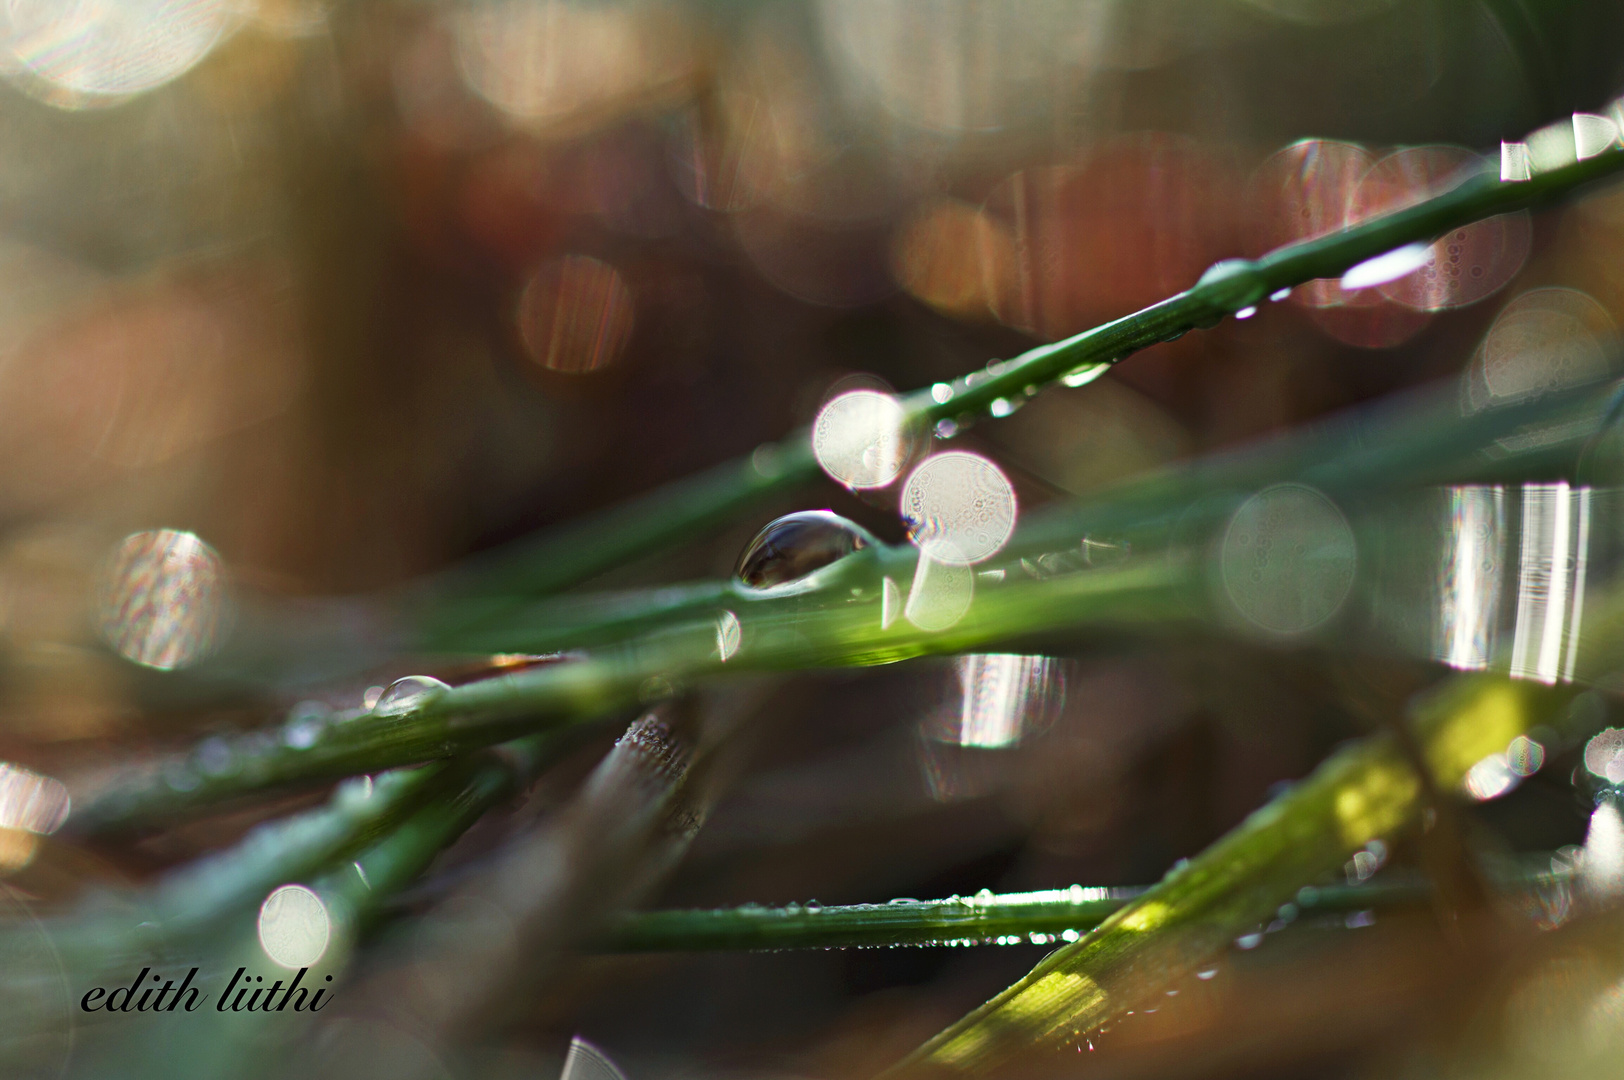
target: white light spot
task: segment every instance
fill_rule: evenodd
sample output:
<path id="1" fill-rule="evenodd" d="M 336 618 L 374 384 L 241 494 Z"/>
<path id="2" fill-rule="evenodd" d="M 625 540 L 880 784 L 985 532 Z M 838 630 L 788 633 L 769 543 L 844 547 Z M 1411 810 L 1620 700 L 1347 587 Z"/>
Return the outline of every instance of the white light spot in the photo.
<path id="1" fill-rule="evenodd" d="M 1576 660 L 1577 632 L 1581 621 L 1590 523 L 1590 488 L 1573 490 L 1565 483 L 1524 485 L 1517 610 L 1509 674 L 1550 684 L 1571 678 Z"/>
<path id="2" fill-rule="evenodd" d="M 887 576 L 883 579 L 882 588 L 881 629 L 889 629 L 901 612 L 902 606 L 902 600 L 899 587 L 891 577 Z"/>
<path id="3" fill-rule="evenodd" d="M 1061 377 L 1060 381 L 1065 386 L 1074 388 L 1086 385 L 1096 380 L 1109 371 L 1112 365 L 1105 363 L 1095 363 L 1082 365 Z"/>
<path id="4" fill-rule="evenodd" d="M 1292 291 L 1290 287 L 1284 287 L 1270 294 L 1269 298 L 1271 302 L 1281 302 L 1290 297 Z"/>
<path id="5" fill-rule="evenodd" d="M 41 80 L 41 98 L 70 109 L 107 105 L 173 80 L 203 59 L 220 39 L 234 13 L 235 4 L 222 0 L 10 0 L 4 13 L 9 22 L 4 43 L 29 75 Z"/>
<path id="6" fill-rule="evenodd" d="M 939 382 L 932 385 L 930 392 L 933 401 L 939 404 L 944 404 L 952 398 L 953 394 L 952 387 L 948 384 Z"/>
<path id="7" fill-rule="evenodd" d="M 965 746 L 1003 747 L 1017 744 L 1028 730 L 1041 725 L 1058 706 L 1064 691 L 1058 668 L 1047 657 L 1000 654 L 985 655 L 976 654 L 958 657 L 957 666 L 961 690 L 960 712 L 955 742 Z"/>
<path id="8" fill-rule="evenodd" d="M 963 560 L 941 561 L 933 557 L 931 551 L 921 550 L 913 582 L 903 612 L 908 621 L 921 630 L 936 632 L 947 630 L 957 623 L 969 609 L 974 593 L 974 573 Z M 950 546 L 939 545 L 931 549 L 953 556 Z"/>
<path id="9" fill-rule="evenodd" d="M 893 396 L 873 390 L 854 390 L 837 396 L 822 407 L 813 426 L 813 450 L 820 467 L 832 478 L 847 487 L 861 489 L 883 487 L 894 480 L 907 462 L 909 447 L 905 430 L 906 412 Z"/>
<path id="10" fill-rule="evenodd" d="M 1352 530 L 1336 505 L 1322 493 L 1306 485 L 1287 483 L 1264 489 L 1247 500 L 1232 516 L 1219 553 L 1222 583 L 1236 610 L 1250 623 L 1272 633 L 1286 635 L 1302 634 L 1326 622 L 1339 610 L 1352 588 L 1358 556 Z"/>
<path id="11" fill-rule="evenodd" d="M 1240 320 L 1250 319 L 1257 313 L 1258 309 L 1256 306 L 1248 306 L 1235 312 L 1235 319 Z"/>
<path id="12" fill-rule="evenodd" d="M 296 969 L 312 966 L 325 954 L 331 935 L 331 924 L 325 905 L 313 891 L 301 885 L 284 885 L 273 891 L 261 906 L 258 923 L 258 935 L 262 949 L 271 960 L 285 968 Z"/>
<path id="13" fill-rule="evenodd" d="M 1339 283 L 1342 289 L 1350 291 L 1379 286 L 1403 277 L 1425 266 L 1430 258 L 1430 244 L 1412 243 L 1360 263 L 1353 267 L 1344 274 Z"/>
<path id="14" fill-rule="evenodd" d="M 1596 156 L 1611 148 L 1619 140 L 1620 130 L 1610 118 L 1594 114 L 1575 113 L 1572 118 L 1576 158 L 1582 160 Z"/>
<path id="15" fill-rule="evenodd" d="M 70 806 L 70 798 L 66 787 L 58 781 L 12 764 L 0 762 L 0 828 L 19 829 L 42 835 L 55 832 L 67 818 Z"/>
<path id="16" fill-rule="evenodd" d="M 1434 654 L 1445 663 L 1460 670 L 1481 670 L 1488 667 L 1496 649 L 1505 536 L 1505 491 L 1502 487 L 1465 486 L 1449 489 L 1450 510 L 1449 533 L 1441 569 L 1439 622 Z"/>
<path id="17" fill-rule="evenodd" d="M 1522 142 L 1503 142 L 1501 146 L 1501 169 L 1500 178 L 1502 182 L 1520 182 L 1532 179 L 1532 162 L 1528 146 Z"/>
<path id="18" fill-rule="evenodd" d="M 740 646 L 742 636 L 740 623 L 736 615 L 731 611 L 723 611 L 717 620 L 715 629 L 717 644 L 717 653 L 721 661 L 726 662 L 736 654 Z"/>
<path id="19" fill-rule="evenodd" d="M 1486 756 L 1471 767 L 1464 778 L 1464 788 L 1472 798 L 1478 801 L 1487 801 L 1509 793 L 1520 783 L 1522 777 L 1510 767 L 1504 754 L 1496 753 Z"/>
<path id="20" fill-rule="evenodd" d="M 1612 897 L 1624 892 L 1624 822 L 1615 803 L 1608 799 L 1597 807 L 1591 818 L 1579 871 L 1580 881 L 1586 891 L 1599 897 Z"/>
<path id="21" fill-rule="evenodd" d="M 1018 513 L 1013 485 L 992 462 L 969 452 L 951 451 L 936 455 L 919 466 L 907 480 L 901 499 L 901 513 L 910 524 L 910 534 L 922 552 L 930 553 L 935 561 L 974 564 L 990 558 L 1003 548 L 1013 531 Z"/>
<path id="22" fill-rule="evenodd" d="M 1624 783 L 1624 730 L 1608 727 L 1587 742 L 1584 754 L 1584 765 L 1590 773 L 1611 783 Z"/>
<path id="23" fill-rule="evenodd" d="M 165 529 L 133 534 L 120 543 L 100 573 L 97 592 L 103 633 L 115 651 L 137 663 L 165 671 L 183 667 L 202 659 L 214 649 L 225 617 L 226 589 L 222 565 L 215 551 L 192 533 Z"/>

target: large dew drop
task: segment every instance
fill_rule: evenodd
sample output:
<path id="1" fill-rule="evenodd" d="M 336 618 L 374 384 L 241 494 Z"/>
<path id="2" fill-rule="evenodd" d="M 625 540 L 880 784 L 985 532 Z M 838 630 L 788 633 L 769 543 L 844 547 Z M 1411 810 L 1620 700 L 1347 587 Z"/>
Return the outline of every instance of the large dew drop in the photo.
<path id="1" fill-rule="evenodd" d="M 874 539 L 859 526 L 827 510 L 797 512 L 777 519 L 763 528 L 745 549 L 735 571 L 736 578 L 747 587 L 764 589 L 793 582 L 871 545 Z"/>
<path id="2" fill-rule="evenodd" d="M 374 716 L 396 716 L 405 714 L 422 706 L 450 689 L 449 685 L 433 677 L 413 675 L 401 678 L 389 685 L 378 699 L 372 710 Z"/>

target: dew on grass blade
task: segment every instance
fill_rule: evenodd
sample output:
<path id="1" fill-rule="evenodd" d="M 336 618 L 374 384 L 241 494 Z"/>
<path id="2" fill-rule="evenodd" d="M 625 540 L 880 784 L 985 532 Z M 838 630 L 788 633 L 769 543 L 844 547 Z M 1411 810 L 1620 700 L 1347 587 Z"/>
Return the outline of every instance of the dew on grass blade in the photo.
<path id="1" fill-rule="evenodd" d="M 314 965 L 326 953 L 332 933 L 331 921 L 325 905 L 313 891 L 301 885 L 289 884 L 274 889 L 262 904 L 258 920 L 258 938 L 265 955 L 282 967 L 294 970 Z"/>
<path id="2" fill-rule="evenodd" d="M 735 570 L 737 580 L 748 587 L 764 589 L 791 583 L 871 545 L 874 539 L 856 524 L 828 510 L 814 510 L 794 513 L 776 519 L 763 528 L 744 550 Z"/>
<path id="3" fill-rule="evenodd" d="M 394 716 L 403 715 L 422 706 L 450 689 L 449 685 L 438 679 L 427 676 L 413 675 L 398 679 L 387 687 L 372 706 L 372 714 L 380 716 Z"/>
<path id="4" fill-rule="evenodd" d="M 882 487 L 895 480 L 906 464 L 910 448 L 905 427 L 906 413 L 892 395 L 872 390 L 854 390 L 836 396 L 822 407 L 813 425 L 812 441 L 814 454 L 821 468 L 833 479 L 849 488 L 862 489 Z"/>
<path id="5" fill-rule="evenodd" d="M 929 458 L 910 475 L 901 497 L 901 513 L 909 524 L 911 539 L 924 552 L 940 563 L 976 564 L 994 556 L 1006 544 L 1016 525 L 1017 507 L 1013 486 L 996 465 L 979 455 L 960 451 L 948 451 Z"/>
<path id="6" fill-rule="evenodd" d="M 741 642 L 742 634 L 739 618 L 731 611 L 723 611 L 716 621 L 717 656 L 725 663 L 738 652 Z"/>
<path id="7" fill-rule="evenodd" d="M 1359 263 L 1344 274 L 1339 283 L 1344 290 L 1353 291 L 1387 284 L 1415 271 L 1426 265 L 1430 257 L 1429 245 L 1415 243 L 1406 245 Z"/>
<path id="8" fill-rule="evenodd" d="M 101 571 L 97 592 L 102 631 L 114 650 L 138 664 L 163 670 L 182 668 L 207 656 L 215 647 L 226 616 L 226 585 L 222 564 L 214 550 L 192 533 L 165 529 L 136 533 L 121 542 Z"/>

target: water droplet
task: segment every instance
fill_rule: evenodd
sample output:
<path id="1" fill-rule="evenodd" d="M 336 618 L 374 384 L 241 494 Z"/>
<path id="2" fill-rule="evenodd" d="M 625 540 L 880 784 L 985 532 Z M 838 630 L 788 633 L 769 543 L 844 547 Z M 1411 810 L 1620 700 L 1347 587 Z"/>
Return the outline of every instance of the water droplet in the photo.
<path id="1" fill-rule="evenodd" d="M 1281 302 L 1287 299 L 1291 294 L 1291 287 L 1285 287 L 1270 294 L 1269 299 L 1273 302 Z"/>
<path id="2" fill-rule="evenodd" d="M 734 572 L 737 580 L 749 588 L 766 589 L 796 581 L 873 544 L 874 538 L 860 527 L 828 510 L 798 512 L 776 519 L 763 528 L 745 549 Z"/>
<path id="3" fill-rule="evenodd" d="M 273 891 L 261 906 L 258 923 L 258 937 L 263 950 L 270 959 L 282 967 L 294 970 L 314 965 L 326 952 L 332 932 L 331 922 L 325 905 L 316 893 L 301 885 L 284 885 Z"/>
<path id="4" fill-rule="evenodd" d="M 1079 940 L 1082 936 L 1080 931 L 1075 929 L 1065 929 L 1060 935 L 1062 940 L 1068 943 L 1073 943 Z"/>
<path id="5" fill-rule="evenodd" d="M 905 897 L 890 899 L 887 903 L 892 905 L 903 904 L 917 904 L 921 902 L 915 898 Z"/>
<path id="6" fill-rule="evenodd" d="M 815 900 L 809 900 L 804 907 L 805 912 L 810 915 L 815 915 L 823 910 L 822 905 Z"/>
<path id="7" fill-rule="evenodd" d="M 1084 386 L 1101 377 L 1110 369 L 1111 365 L 1106 363 L 1093 363 L 1079 366 L 1061 377 L 1061 383 L 1066 386 L 1074 388 Z"/>
<path id="8" fill-rule="evenodd" d="M 1209 981 L 1215 977 L 1218 973 L 1217 967 L 1196 972 L 1196 977 L 1200 980 L 1205 981 Z"/>
<path id="9" fill-rule="evenodd" d="M 1001 397 L 993 400 L 989 407 L 989 414 L 996 418 L 1006 418 L 1016 410 L 1017 406 L 1008 399 Z"/>
<path id="10" fill-rule="evenodd" d="M 432 677 L 415 675 L 401 678 L 392 683 L 377 699 L 371 708 L 375 716 L 399 716 L 420 708 L 451 689 L 446 683 Z"/>
<path id="11" fill-rule="evenodd" d="M 983 888 L 974 895 L 974 899 L 978 905 L 991 905 L 995 900 L 995 894 L 989 888 Z"/>
<path id="12" fill-rule="evenodd" d="M 307 701 L 297 704 L 290 712 L 288 720 L 283 729 L 282 742 L 288 747 L 294 749 L 308 749 L 316 743 L 332 717 L 332 710 L 322 702 Z"/>
<path id="13" fill-rule="evenodd" d="M 934 432 L 937 437 L 945 440 L 953 438 L 958 432 L 959 428 L 957 423 L 950 419 L 942 419 L 937 422 L 934 428 Z"/>
<path id="14" fill-rule="evenodd" d="M 938 404 L 944 404 L 951 400 L 954 395 L 953 388 L 948 383 L 934 383 L 930 390 L 932 400 Z"/>
<path id="15" fill-rule="evenodd" d="M 1258 308 L 1254 306 L 1248 306 L 1237 311 L 1235 314 L 1237 320 L 1249 319 L 1257 313 Z"/>
<path id="16" fill-rule="evenodd" d="M 724 663 L 737 653 L 740 646 L 742 635 L 740 623 L 736 615 L 731 611 L 723 611 L 718 618 L 716 625 L 717 654 Z"/>
<path id="17" fill-rule="evenodd" d="M 1263 937 L 1263 933 L 1251 933 L 1239 937 L 1235 939 L 1235 944 L 1237 948 L 1244 950 L 1249 950 L 1257 947 L 1261 942 Z"/>

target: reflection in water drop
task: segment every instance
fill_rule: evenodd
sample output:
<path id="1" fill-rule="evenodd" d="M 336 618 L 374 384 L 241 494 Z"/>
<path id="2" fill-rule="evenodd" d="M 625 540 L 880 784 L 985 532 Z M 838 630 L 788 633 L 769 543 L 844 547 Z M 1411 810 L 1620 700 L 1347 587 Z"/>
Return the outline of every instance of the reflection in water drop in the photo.
<path id="1" fill-rule="evenodd" d="M 911 538 L 937 562 L 979 563 L 995 555 L 1007 542 L 1015 527 L 1017 509 L 1013 485 L 993 463 L 976 454 L 950 450 L 926 460 L 910 475 L 901 497 L 901 514 L 909 522 Z"/>
<path id="2" fill-rule="evenodd" d="M 1597 382 L 1610 376 L 1617 329 L 1607 311 L 1587 294 L 1568 288 L 1539 288 L 1518 296 L 1501 311 L 1474 355 L 1463 382 L 1464 407 L 1470 411 L 1521 400 L 1541 393 Z"/>
<path id="3" fill-rule="evenodd" d="M 834 480 L 851 488 L 863 489 L 882 487 L 892 482 L 906 464 L 910 448 L 905 429 L 906 412 L 892 395 L 870 390 L 854 390 L 837 396 L 824 405 L 814 422 L 812 439 L 814 454 L 821 468 Z"/>
<path id="4" fill-rule="evenodd" d="M 723 611 L 717 620 L 716 626 L 717 652 L 719 659 L 725 662 L 732 658 L 738 651 L 742 638 L 741 625 L 736 615 L 731 611 Z"/>
<path id="5" fill-rule="evenodd" d="M 70 807 L 70 798 L 66 787 L 58 781 L 12 764 L 0 762 L 0 828 L 25 830 L 31 833 L 43 835 L 55 832 L 67 818 Z"/>
<path id="6" fill-rule="evenodd" d="M 45 0 L 9 0 L 5 14 L 9 19 L 5 44 L 27 73 L 44 84 L 36 87 L 25 80 L 24 90 L 39 90 L 43 99 L 71 109 L 112 104 L 175 79 L 202 60 L 220 39 L 235 14 L 236 5 L 226 0 Z"/>
<path id="7" fill-rule="evenodd" d="M 954 554 L 950 546 L 938 545 L 920 552 L 912 585 L 903 610 L 904 617 L 917 628 L 930 632 L 944 631 L 956 624 L 969 609 L 974 593 L 974 573 L 966 561 Z M 932 554 L 938 550 L 949 556 L 948 561 L 940 561 Z"/>
<path id="8" fill-rule="evenodd" d="M 531 360 L 551 370 L 575 374 L 597 370 L 613 362 L 628 343 L 633 327 L 633 303 L 630 291 L 615 268 L 587 256 L 569 255 L 545 264 L 533 274 L 521 294 L 517 319 L 522 340 Z"/>
<path id="9" fill-rule="evenodd" d="M 1437 659 L 1460 670 L 1481 670 L 1488 666 L 1496 650 L 1505 539 L 1505 491 L 1502 487 L 1464 486 L 1449 489 L 1450 511 L 1449 534 L 1441 568 L 1440 605 L 1434 653 Z"/>
<path id="10" fill-rule="evenodd" d="M 1252 625 L 1275 634 L 1296 635 L 1324 624 L 1338 611 L 1352 588 L 1357 562 L 1355 538 L 1343 514 L 1329 498 L 1307 485 L 1288 483 L 1264 489 L 1247 500 L 1232 516 L 1222 543 L 1219 568 L 1225 589 L 1236 610 Z"/>
<path id="11" fill-rule="evenodd" d="M 960 656 L 956 663 L 961 692 L 960 707 L 952 740 L 966 746 L 1001 747 L 1013 745 L 1050 721 L 1063 702 L 1064 686 L 1058 663 L 1044 656 L 999 655 L 979 655 Z"/>
<path id="12" fill-rule="evenodd" d="M 1413 243 L 1367 260 L 1349 269 L 1341 278 L 1339 284 L 1342 289 L 1351 291 L 1379 286 L 1396 280 L 1425 266 L 1431 257 L 1429 245 Z"/>
<path id="13" fill-rule="evenodd" d="M 116 652 L 137 663 L 166 671 L 199 661 L 213 649 L 225 618 L 225 585 L 222 564 L 214 551 L 194 534 L 167 529 L 132 534 L 119 545 L 101 573 L 98 597 L 103 633 Z"/>
<path id="14" fill-rule="evenodd" d="M 284 885 L 274 890 L 261 905 L 258 922 L 258 938 L 264 952 L 272 961 L 285 968 L 297 969 L 314 965 L 326 953 L 332 930 L 326 906 L 315 893 L 302 885 Z"/>
<path id="15" fill-rule="evenodd" d="M 1578 635 L 1582 615 L 1591 514 L 1591 491 L 1587 488 L 1572 490 L 1564 483 L 1524 485 L 1516 619 L 1509 673 L 1515 678 L 1527 678 L 1550 684 L 1572 678 L 1577 653 Z"/>
<path id="16" fill-rule="evenodd" d="M 742 584 L 754 588 L 768 588 L 794 582 L 845 557 L 870 546 L 872 538 L 856 524 L 827 510 L 797 512 L 777 519 L 763 528 L 745 549 L 735 570 L 735 576 Z"/>
<path id="17" fill-rule="evenodd" d="M 447 683 L 433 677 L 414 675 L 400 678 L 389 685 L 371 706 L 373 714 L 379 716 L 397 716 L 406 714 L 428 703 L 450 689 Z"/>
<path id="18" fill-rule="evenodd" d="M 625 1080 L 624 1074 L 600 1049 L 576 1035 L 571 1042 L 559 1080 Z"/>

